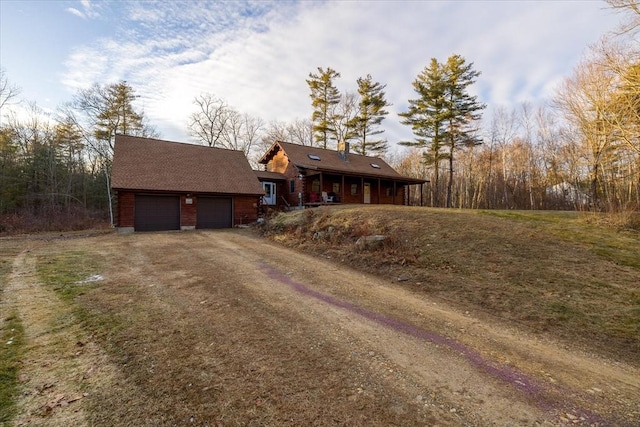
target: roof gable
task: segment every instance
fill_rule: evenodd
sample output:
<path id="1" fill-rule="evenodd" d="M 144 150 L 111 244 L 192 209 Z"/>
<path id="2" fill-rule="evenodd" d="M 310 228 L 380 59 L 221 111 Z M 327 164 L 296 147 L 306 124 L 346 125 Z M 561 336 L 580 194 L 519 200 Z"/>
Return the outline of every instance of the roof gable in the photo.
<path id="1" fill-rule="evenodd" d="M 122 135 L 116 135 L 112 173 L 112 188 L 117 189 L 182 192 L 259 195 L 263 192 L 257 178 L 243 152 L 197 145 Z"/>

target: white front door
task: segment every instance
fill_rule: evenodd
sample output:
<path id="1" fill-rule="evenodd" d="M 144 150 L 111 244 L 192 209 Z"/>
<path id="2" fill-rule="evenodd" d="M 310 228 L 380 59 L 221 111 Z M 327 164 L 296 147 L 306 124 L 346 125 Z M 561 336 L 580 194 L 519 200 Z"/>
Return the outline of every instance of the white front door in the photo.
<path id="1" fill-rule="evenodd" d="M 263 182 L 262 184 L 265 194 L 262 200 L 263 205 L 276 205 L 276 187 L 275 183 L 271 182 Z"/>
<path id="2" fill-rule="evenodd" d="M 370 204 L 371 202 L 371 190 L 370 183 L 364 183 L 364 192 L 363 190 L 364 198 L 364 203 L 366 204 Z"/>

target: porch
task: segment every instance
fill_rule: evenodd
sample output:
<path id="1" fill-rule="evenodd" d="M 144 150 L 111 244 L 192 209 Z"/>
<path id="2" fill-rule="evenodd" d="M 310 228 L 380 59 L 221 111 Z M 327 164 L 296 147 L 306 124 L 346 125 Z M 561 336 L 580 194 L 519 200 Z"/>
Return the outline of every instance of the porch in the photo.
<path id="1" fill-rule="evenodd" d="M 344 174 L 330 173 L 323 171 L 308 171 L 304 176 L 303 197 L 303 204 L 310 207 L 315 206 L 339 204 L 388 204 L 401 205 L 408 204 L 406 187 L 410 185 L 420 185 L 421 194 L 424 181 L 418 179 L 413 182 L 406 178 L 398 179 L 369 176 L 355 176 Z"/>

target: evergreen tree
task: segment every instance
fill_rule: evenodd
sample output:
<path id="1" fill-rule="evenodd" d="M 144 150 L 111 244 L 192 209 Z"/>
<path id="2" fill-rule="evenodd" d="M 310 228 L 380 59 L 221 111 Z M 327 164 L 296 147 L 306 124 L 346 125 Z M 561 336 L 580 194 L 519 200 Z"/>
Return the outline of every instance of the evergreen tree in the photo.
<path id="1" fill-rule="evenodd" d="M 88 89 L 80 91 L 75 98 L 73 107 L 79 112 L 82 118 L 77 117 L 73 110 L 67 111 L 68 120 L 76 124 L 82 131 L 85 139 L 95 157 L 96 167 L 104 173 L 107 196 L 111 221 L 113 222 L 112 202 L 110 184 L 111 165 L 116 133 L 135 136 L 150 137 L 157 136 L 157 131 L 145 124 L 143 112 L 137 112 L 133 105 L 137 97 L 133 88 L 125 80 L 121 82 L 105 86 L 95 85 Z"/>
<path id="2" fill-rule="evenodd" d="M 473 63 L 468 64 L 460 55 L 453 55 L 442 65 L 433 57 L 429 65 L 421 72 L 413 83 L 415 92 L 419 95 L 417 99 L 409 100 L 409 111 L 398 114 L 405 119 L 401 122 L 412 127 L 416 140 L 400 143 L 403 145 L 427 148 L 424 158 L 426 164 L 434 166 L 432 205 L 439 206 L 439 186 L 440 162 L 447 159 L 449 163 L 449 176 L 446 195 L 446 206 L 450 208 L 453 177 L 453 165 L 455 152 L 464 146 L 475 145 L 480 142 L 474 135 L 473 123 L 481 117 L 478 112 L 486 106 L 478 102 L 476 96 L 469 95 L 468 88 L 480 73 L 473 70 Z"/>
<path id="3" fill-rule="evenodd" d="M 399 142 L 401 145 L 425 148 L 424 159 L 425 164 L 434 168 L 433 178 L 431 182 L 432 187 L 431 196 L 431 206 L 438 206 L 439 202 L 438 192 L 439 184 L 439 167 L 440 161 L 446 159 L 446 154 L 442 152 L 447 139 L 446 130 L 447 111 L 446 106 L 446 78 L 443 66 L 433 57 L 429 66 L 425 67 L 418 75 L 416 79 L 412 84 L 418 97 L 409 101 L 409 110 L 398 114 L 403 118 L 402 123 L 411 126 L 415 137 L 414 141 Z"/>
<path id="4" fill-rule="evenodd" d="M 341 98 L 340 93 L 333 83 L 333 80 L 340 77 L 340 73 L 330 68 L 324 70 L 318 66 L 318 74 L 309 73 L 309 77 L 306 81 L 310 88 L 313 110 L 312 117 L 314 136 L 315 141 L 323 148 L 326 149 L 332 133 L 335 140 L 335 129 L 332 124 L 336 119 L 333 107 L 339 103 Z"/>
<path id="5" fill-rule="evenodd" d="M 143 134 L 144 125 L 142 115 L 134 110 L 133 103 L 137 97 L 132 87 L 124 81 L 119 83 L 110 85 L 103 89 L 103 104 L 101 109 L 97 115 L 97 121 L 95 125 L 94 135 L 97 140 L 105 142 L 112 151 L 113 145 L 116 134 L 139 136 Z"/>
<path id="6" fill-rule="evenodd" d="M 54 129 L 54 139 L 58 154 L 65 165 L 65 169 L 64 174 L 66 178 L 63 188 L 63 192 L 65 197 L 64 204 L 68 207 L 74 200 L 86 208 L 87 204 L 86 183 L 86 166 L 84 156 L 84 147 L 81 130 L 67 117 L 57 123 Z"/>
<path id="7" fill-rule="evenodd" d="M 354 151 L 363 155 L 383 155 L 386 151 L 388 147 L 386 139 L 382 139 L 374 140 L 373 137 L 384 132 L 384 130 L 377 129 L 388 113 L 384 108 L 391 105 L 386 101 L 384 89 L 387 87 L 377 82 L 373 82 L 371 75 L 367 75 L 366 77 L 357 79 L 358 91 L 360 98 L 358 106 L 359 110 L 357 116 L 351 121 L 351 125 L 355 131 L 355 135 L 358 140 L 354 147 Z"/>
<path id="8" fill-rule="evenodd" d="M 478 102 L 477 96 L 473 96 L 468 93 L 468 88 L 481 73 L 473 69 L 473 63 L 466 63 L 465 59 L 459 55 L 451 55 L 444 66 L 446 80 L 446 122 L 447 131 L 445 132 L 447 140 L 449 171 L 449 177 L 447 185 L 446 202 L 446 207 L 451 207 L 452 190 L 454 167 L 453 167 L 455 152 L 460 148 L 478 145 L 482 142 L 475 135 L 476 131 L 472 124 L 481 118 L 480 110 L 484 109 L 486 105 Z"/>
<path id="9" fill-rule="evenodd" d="M 0 126 L 0 215 L 10 212 L 18 207 L 18 201 L 24 197 L 24 193 L 26 186 L 24 176 L 24 169 L 23 165 L 25 156 L 20 156 L 18 147 L 15 141 L 15 134 L 13 130 L 7 126 Z M 4 230 L 0 226 L 0 232 Z"/>

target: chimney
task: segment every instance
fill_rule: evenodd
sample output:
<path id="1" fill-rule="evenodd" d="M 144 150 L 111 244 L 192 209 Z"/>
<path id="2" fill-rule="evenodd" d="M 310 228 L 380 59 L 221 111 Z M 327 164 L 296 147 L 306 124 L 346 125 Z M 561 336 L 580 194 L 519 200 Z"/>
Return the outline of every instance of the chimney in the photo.
<path id="1" fill-rule="evenodd" d="M 346 162 L 348 162 L 349 148 L 349 143 L 343 140 L 338 143 L 338 154 L 341 159 Z"/>

